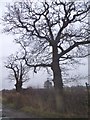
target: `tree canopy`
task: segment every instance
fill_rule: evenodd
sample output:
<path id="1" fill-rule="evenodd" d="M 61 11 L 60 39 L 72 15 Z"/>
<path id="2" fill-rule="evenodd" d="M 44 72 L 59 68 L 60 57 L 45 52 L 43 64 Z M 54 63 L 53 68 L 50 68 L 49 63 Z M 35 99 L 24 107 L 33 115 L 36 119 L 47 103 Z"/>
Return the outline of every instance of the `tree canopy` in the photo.
<path id="1" fill-rule="evenodd" d="M 87 47 L 90 42 L 89 38 L 90 36 L 90 30 L 88 26 L 89 24 L 88 19 L 88 15 L 90 11 L 90 2 L 80 1 L 68 1 L 58 0 L 48 1 L 46 0 L 42 2 L 33 2 L 26 0 L 22 1 L 7 5 L 7 11 L 6 11 L 3 19 L 5 26 L 4 31 L 16 35 L 16 43 L 19 43 L 23 49 L 22 59 L 25 60 L 26 64 L 30 67 L 34 67 L 34 72 L 36 72 L 36 68 L 45 67 L 45 68 L 50 67 L 53 72 L 53 79 L 55 88 L 62 88 L 63 84 L 62 78 L 61 67 L 62 62 L 63 64 L 72 63 L 75 59 L 76 58 L 80 58 L 88 56 L 88 52 Z"/>

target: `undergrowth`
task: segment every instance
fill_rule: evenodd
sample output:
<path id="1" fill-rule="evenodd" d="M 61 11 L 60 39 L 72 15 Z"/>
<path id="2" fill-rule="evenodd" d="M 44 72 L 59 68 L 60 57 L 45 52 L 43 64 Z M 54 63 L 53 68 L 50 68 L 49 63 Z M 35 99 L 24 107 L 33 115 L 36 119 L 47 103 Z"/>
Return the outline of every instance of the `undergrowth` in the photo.
<path id="1" fill-rule="evenodd" d="M 31 113 L 37 116 L 46 117 L 44 118 L 51 117 L 57 117 L 55 118 L 61 117 L 68 118 L 73 117 L 77 118 L 76 117 L 80 118 L 83 117 L 87 117 L 88 115 L 88 98 L 87 91 L 85 87 L 75 87 L 71 88 L 65 88 L 64 91 L 64 109 L 63 113 L 57 112 L 56 109 L 55 93 L 54 89 L 26 89 L 19 93 L 18 93 L 14 90 L 3 90 L 2 92 L 3 104 L 8 105 L 8 106 L 21 111 L 28 113 L 28 114 Z"/>

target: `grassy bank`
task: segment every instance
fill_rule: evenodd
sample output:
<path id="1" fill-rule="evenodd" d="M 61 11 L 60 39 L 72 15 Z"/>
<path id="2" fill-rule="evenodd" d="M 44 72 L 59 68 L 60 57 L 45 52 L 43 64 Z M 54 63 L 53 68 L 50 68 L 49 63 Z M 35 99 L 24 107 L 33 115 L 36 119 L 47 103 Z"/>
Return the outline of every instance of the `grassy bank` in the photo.
<path id="1" fill-rule="evenodd" d="M 78 118 L 83 118 L 88 116 L 88 98 L 87 91 L 85 87 L 74 87 L 72 88 L 64 88 L 64 109 L 63 113 L 57 112 L 56 108 L 55 95 L 54 89 L 47 90 L 45 89 L 28 89 L 24 90 L 20 93 L 18 93 L 14 90 L 3 90 L 2 92 L 3 104 L 4 104 L 15 109 L 17 109 L 21 111 L 23 111 L 29 114 L 30 113 L 31 113 L 39 117 L 51 118 L 52 117 L 56 118 L 60 117 L 69 118 L 73 117 Z"/>

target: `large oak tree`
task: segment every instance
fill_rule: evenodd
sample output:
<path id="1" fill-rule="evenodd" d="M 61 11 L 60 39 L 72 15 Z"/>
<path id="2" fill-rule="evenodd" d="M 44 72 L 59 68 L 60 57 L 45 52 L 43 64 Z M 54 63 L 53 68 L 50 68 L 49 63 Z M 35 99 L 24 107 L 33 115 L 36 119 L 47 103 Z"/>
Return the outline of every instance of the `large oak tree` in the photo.
<path id="1" fill-rule="evenodd" d="M 22 55 L 22 59 L 24 59 L 27 65 L 34 68 L 34 72 L 37 72 L 37 68 L 43 67 L 45 68 L 49 67 L 52 70 L 53 74 L 53 78 L 54 86 L 57 91 L 59 90 L 62 95 L 63 88 L 63 84 L 61 66 L 62 63 L 65 64 L 68 62 L 75 60 L 73 59 L 84 57 L 88 55 L 87 46 L 90 42 L 89 38 L 90 36 L 90 31 L 88 23 L 88 16 L 90 9 L 90 2 L 80 1 L 75 1 L 71 2 L 68 0 L 55 0 L 47 1 L 47 0 L 39 2 L 32 2 L 29 0 L 25 0 L 19 2 L 19 1 L 12 4 L 7 5 L 7 11 L 6 11 L 3 19 L 5 26 L 4 31 L 16 35 L 16 42 L 20 44 L 24 50 L 24 54 Z M 57 96 L 57 101 L 59 101 L 58 98 Z M 60 105 L 58 105 L 59 107 L 60 109 Z"/>

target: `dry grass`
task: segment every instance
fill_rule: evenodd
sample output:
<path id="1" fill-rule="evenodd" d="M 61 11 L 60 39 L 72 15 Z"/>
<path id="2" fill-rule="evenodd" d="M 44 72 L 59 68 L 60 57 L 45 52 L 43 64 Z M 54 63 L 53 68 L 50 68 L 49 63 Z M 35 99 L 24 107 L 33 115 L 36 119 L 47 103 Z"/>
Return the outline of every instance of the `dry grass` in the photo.
<path id="1" fill-rule="evenodd" d="M 0 92 L 0 104 L 2 104 L 2 92 Z"/>
<path id="2" fill-rule="evenodd" d="M 10 91 L 5 90 L 2 92 L 3 98 L 3 104 L 9 105 L 9 106 L 14 108 L 17 109 L 21 110 L 25 112 L 35 114 L 36 116 L 47 117 L 65 117 L 63 118 L 72 117 L 76 117 L 80 118 L 87 117 L 88 109 L 88 98 L 86 88 L 82 87 L 75 87 L 71 88 L 65 88 L 64 93 L 64 112 L 62 114 L 56 111 L 55 94 L 53 89 L 49 90 L 41 89 L 30 89 L 24 90 L 20 93 L 18 93 L 14 90 L 10 90 Z"/>

